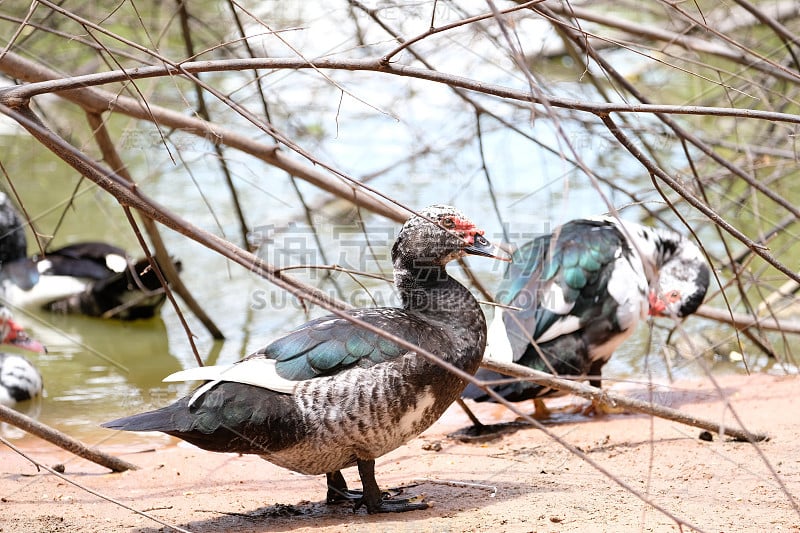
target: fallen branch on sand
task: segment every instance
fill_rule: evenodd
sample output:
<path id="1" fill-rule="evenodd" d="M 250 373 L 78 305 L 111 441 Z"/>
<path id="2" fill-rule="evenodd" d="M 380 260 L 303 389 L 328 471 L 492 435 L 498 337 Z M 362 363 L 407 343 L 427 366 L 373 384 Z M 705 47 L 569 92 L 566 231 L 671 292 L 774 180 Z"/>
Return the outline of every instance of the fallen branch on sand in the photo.
<path id="1" fill-rule="evenodd" d="M 484 368 L 510 376 L 522 378 L 540 385 L 563 391 L 614 407 L 619 407 L 632 411 L 650 415 L 710 431 L 723 436 L 727 435 L 741 441 L 757 442 L 768 440 L 768 435 L 761 433 L 752 433 L 746 430 L 727 427 L 720 423 L 699 418 L 668 407 L 611 393 L 582 383 L 556 377 L 548 373 L 535 370 L 516 364 L 485 360 L 480 364 Z"/>

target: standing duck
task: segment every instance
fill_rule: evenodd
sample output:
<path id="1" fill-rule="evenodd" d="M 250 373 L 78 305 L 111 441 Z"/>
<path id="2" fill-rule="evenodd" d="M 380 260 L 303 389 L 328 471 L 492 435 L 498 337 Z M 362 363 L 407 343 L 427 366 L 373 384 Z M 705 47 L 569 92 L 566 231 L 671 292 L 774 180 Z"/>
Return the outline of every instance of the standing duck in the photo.
<path id="1" fill-rule="evenodd" d="M 153 317 L 166 299 L 158 277 L 145 257 L 134 264 L 123 250 L 110 244 L 99 242 L 82 242 L 48 252 L 44 255 L 27 258 L 27 242 L 21 218 L 6 195 L 0 192 L 0 281 L 2 281 L 4 298 L 14 306 L 42 308 L 52 312 L 129 320 Z"/>
<path id="2" fill-rule="evenodd" d="M 0 404 L 11 407 L 21 402 L 33 399 L 41 395 L 43 388 L 42 378 L 37 368 L 24 356 L 13 353 L 0 352 Z M 12 346 L 37 353 L 46 353 L 44 346 L 28 336 L 22 327 L 14 321 L 9 310 L 4 307 L 0 307 L 0 344 Z"/>
<path id="3" fill-rule="evenodd" d="M 328 503 L 353 500 L 370 513 L 407 511 L 428 508 L 427 503 L 384 498 L 374 477 L 374 460 L 404 444 L 433 424 L 462 391 L 465 381 L 427 359 L 339 316 L 326 316 L 309 322 L 232 366 L 199 367 L 170 375 L 165 381 L 209 380 L 191 395 L 161 409 L 108 422 L 103 427 L 132 431 L 162 431 L 210 451 L 256 454 L 276 465 L 306 474 L 326 474 Z M 467 254 L 499 258 L 496 250 L 470 220 L 452 206 L 433 205 L 407 221 L 401 229 L 392 249 L 395 283 L 402 300 L 402 308 L 360 308 L 347 313 L 436 354 L 446 362 L 472 375 L 477 369 L 486 343 L 486 323 L 482 312 L 472 293 L 446 273 L 446 264 Z M 357 465 L 364 491 L 349 491 L 340 470 Z"/>
<path id="4" fill-rule="evenodd" d="M 618 346 L 632 334 L 638 323 L 648 315 L 682 317 L 692 314 L 701 304 L 709 284 L 709 268 L 700 249 L 682 235 L 668 230 L 652 228 L 610 217 L 596 219 L 581 219 L 570 221 L 549 234 L 542 235 L 520 247 L 514 254 L 497 295 L 497 301 L 519 309 L 505 309 L 498 307 L 489 331 L 485 357 L 518 364 L 560 376 L 588 377 L 590 385 L 601 386 L 601 370 Z M 542 418 L 550 415 L 539 398 L 559 392 L 530 382 L 512 382 L 491 388 L 511 403 L 533 398 L 536 405 L 536 416 Z M 486 392 L 470 383 L 461 396 L 480 402 L 493 400 Z M 505 379 L 502 375 L 481 368 L 475 377 L 484 380 Z"/>

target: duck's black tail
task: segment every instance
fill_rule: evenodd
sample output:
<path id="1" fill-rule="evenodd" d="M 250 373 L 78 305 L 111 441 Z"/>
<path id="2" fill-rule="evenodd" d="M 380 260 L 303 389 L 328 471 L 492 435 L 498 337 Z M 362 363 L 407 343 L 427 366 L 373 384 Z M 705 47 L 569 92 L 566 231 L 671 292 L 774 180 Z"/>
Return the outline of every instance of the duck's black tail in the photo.
<path id="1" fill-rule="evenodd" d="M 156 410 L 129 416 L 121 418 L 101 424 L 102 427 L 127 431 L 158 431 L 171 434 L 185 430 L 191 425 L 188 409 L 185 398 L 168 406 Z"/>
<path id="2" fill-rule="evenodd" d="M 275 408 L 254 408 L 242 392 L 253 387 L 236 383 L 228 383 L 229 392 L 223 389 L 208 402 L 199 401 L 189 408 L 190 397 L 185 397 L 168 406 L 152 411 L 126 417 L 101 424 L 106 428 L 127 431 L 159 431 L 179 438 L 206 450 L 221 452 L 256 453 L 271 449 L 276 445 L 283 447 L 296 436 L 295 426 L 288 424 L 282 405 L 291 406 L 292 400 L 276 393 L 277 402 L 265 401 L 264 404 Z"/>
<path id="3" fill-rule="evenodd" d="M 222 382 L 199 396 L 189 405 L 194 396 L 183 397 L 172 404 L 157 410 L 130 416 L 104 423 L 103 427 L 128 431 L 158 431 L 169 434 L 209 451 L 255 454 L 285 449 L 303 442 L 307 437 L 309 429 L 303 417 L 299 415 L 295 398 L 291 395 L 234 382 Z"/>

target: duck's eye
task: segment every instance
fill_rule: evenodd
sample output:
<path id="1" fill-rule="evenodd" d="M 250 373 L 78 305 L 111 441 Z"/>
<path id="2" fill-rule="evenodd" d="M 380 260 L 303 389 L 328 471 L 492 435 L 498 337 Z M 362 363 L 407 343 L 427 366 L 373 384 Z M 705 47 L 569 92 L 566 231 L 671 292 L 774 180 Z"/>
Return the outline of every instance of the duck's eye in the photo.
<path id="1" fill-rule="evenodd" d="M 451 229 L 455 228 L 455 224 L 454 220 L 450 217 L 445 217 L 441 219 L 441 223 L 443 227 L 447 229 Z"/>
<path id="2" fill-rule="evenodd" d="M 680 292 L 676 290 L 674 290 L 669 293 L 669 299 L 674 302 L 680 299 Z"/>

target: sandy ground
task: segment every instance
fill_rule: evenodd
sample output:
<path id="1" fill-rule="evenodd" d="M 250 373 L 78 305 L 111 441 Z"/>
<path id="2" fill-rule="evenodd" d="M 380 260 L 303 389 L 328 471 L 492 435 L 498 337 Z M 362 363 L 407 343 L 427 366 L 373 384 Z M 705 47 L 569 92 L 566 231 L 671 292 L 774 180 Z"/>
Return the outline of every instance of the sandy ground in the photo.
<path id="1" fill-rule="evenodd" d="M 567 441 L 626 486 L 627 490 L 536 428 L 526 428 L 490 441 L 463 443 L 446 436 L 468 422 L 456 406 L 422 436 L 377 461 L 377 478 L 383 488 L 417 483 L 405 489 L 406 494 L 424 495 L 433 507 L 423 511 L 385 515 L 367 515 L 363 509 L 355 513 L 350 505 L 325 505 L 324 478 L 293 474 L 256 457 L 209 453 L 157 437 L 151 443 L 118 434 L 102 447 L 139 465 L 140 470 L 116 474 L 38 441 L 26 439 L 19 443 L 30 456 L 46 465 L 63 464 L 68 478 L 167 523 L 194 532 L 338 531 L 357 532 L 465 532 L 681 531 L 698 530 L 712 532 L 800 531 L 800 398 L 800 377 L 751 376 L 726 377 L 718 383 L 748 430 L 768 432 L 770 440 L 757 446 L 723 439 L 701 440 L 698 429 L 641 415 L 573 416 L 548 424 L 547 429 Z M 47 532 L 170 531 L 165 526 L 76 487 L 51 474 L 39 472 L 23 458 L 0 445 L 0 532 Z M 730 423 L 733 417 L 710 382 L 682 382 L 657 395 L 659 401 L 692 414 Z M 478 413 L 485 419 L 514 419 L 501 406 L 479 405 Z M 354 468 L 344 472 L 351 488 L 360 485 Z M 464 486 L 441 484 L 444 480 L 460 481 Z M 644 503 L 646 497 L 664 512 Z"/>

